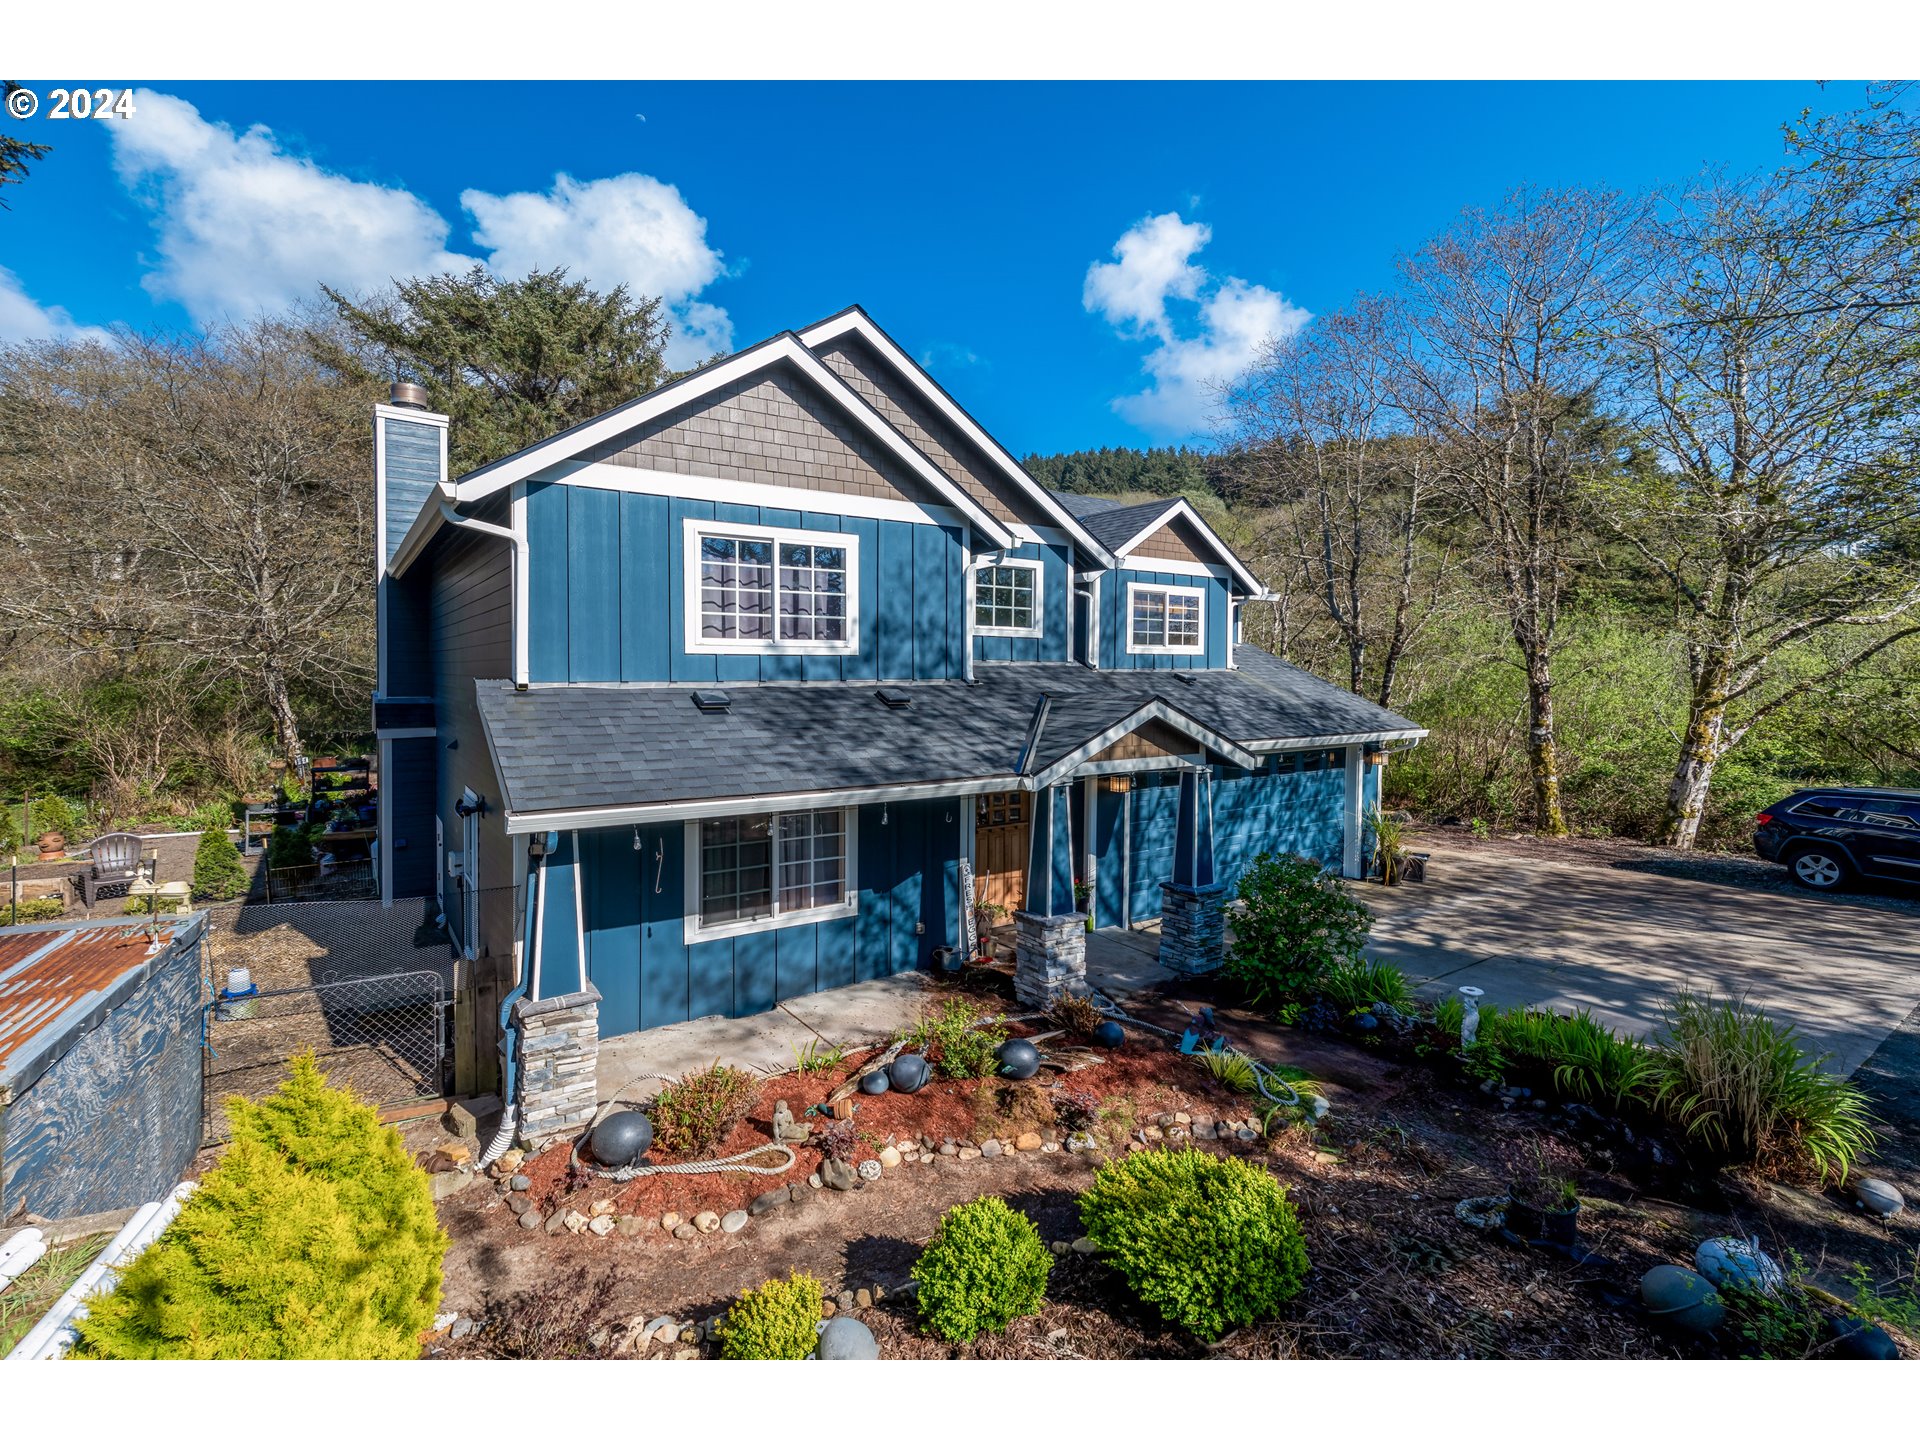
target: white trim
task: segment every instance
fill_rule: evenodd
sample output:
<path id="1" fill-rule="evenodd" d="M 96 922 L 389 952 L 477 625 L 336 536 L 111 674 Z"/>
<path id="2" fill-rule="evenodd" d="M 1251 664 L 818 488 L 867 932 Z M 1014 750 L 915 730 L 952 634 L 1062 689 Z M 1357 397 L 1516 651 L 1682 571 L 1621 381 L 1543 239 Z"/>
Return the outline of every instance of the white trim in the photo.
<path id="1" fill-rule="evenodd" d="M 376 739 L 383 742 L 399 739 L 436 738 L 439 733 L 434 727 L 412 727 L 383 729 L 376 731 Z"/>
<path id="2" fill-rule="evenodd" d="M 976 640 L 974 625 L 975 621 L 975 609 L 970 603 L 963 607 L 963 656 L 962 679 L 970 685 L 975 681 Z M 976 558 L 969 544 L 964 538 L 962 543 L 963 577 L 963 594 L 970 596 L 973 592 Z"/>
<path id="3" fill-rule="evenodd" d="M 570 832 L 572 856 L 571 870 L 573 885 L 576 928 L 576 960 L 580 990 L 584 990 L 590 982 L 584 913 L 584 870 L 583 855 L 578 832 Z"/>
<path id="4" fill-rule="evenodd" d="M 1253 594 L 1263 593 L 1264 588 L 1251 572 L 1199 514 L 1188 500 L 1181 497 L 1155 520 L 1126 541 L 1115 553 L 1116 568 L 1138 568 L 1127 564 L 1127 559 L 1142 542 L 1178 518 L 1187 519 L 1217 553 L 1221 555 L 1233 573 Z M 1155 565 L 1180 563 L 1154 561 Z"/>
<path id="5" fill-rule="evenodd" d="M 1008 527 L 1022 544 L 1036 544 L 1048 546 L 1073 546 L 1074 538 L 1065 530 L 1052 527 L 1036 527 L 1017 522 L 1009 522 Z"/>
<path id="6" fill-rule="evenodd" d="M 530 680 L 530 589 L 531 553 L 526 510 L 526 487 L 516 483 L 509 491 L 509 525 L 514 537 L 513 589 L 511 621 L 515 682 L 524 686 Z"/>
<path id="7" fill-rule="evenodd" d="M 534 928 L 533 952 L 531 957 L 527 995 L 530 1000 L 536 1001 L 543 998 L 539 993 L 544 945 L 544 936 L 549 892 L 547 882 L 547 870 L 548 852 L 543 850 L 538 866 L 537 901 Z"/>
<path id="8" fill-rule="evenodd" d="M 1345 747 L 1342 840 L 1342 871 L 1346 879 L 1364 879 L 1361 860 L 1364 786 L 1364 766 L 1363 745 L 1351 744 Z"/>
<path id="9" fill-rule="evenodd" d="M 769 815 L 770 898 L 776 909 L 772 915 L 708 925 L 701 920 L 701 819 L 688 819 L 683 826 L 683 927 L 687 944 L 691 944 L 805 924 L 820 923 L 851 917 L 858 914 L 857 854 L 859 817 L 856 807 L 806 807 L 812 810 L 837 809 L 841 815 L 845 841 L 843 883 L 845 898 L 837 905 L 782 912 L 778 910 L 781 860 L 777 825 L 782 813 L 800 813 L 797 807 L 762 809 L 747 813 Z"/>
<path id="10" fill-rule="evenodd" d="M 1132 655 L 1142 654 L 1205 657 L 1207 652 L 1207 592 L 1204 587 L 1186 586 L 1134 581 L 1126 584 L 1124 629 L 1125 653 Z M 1133 617 L 1136 593 L 1145 591 L 1166 595 L 1187 594 L 1198 597 L 1198 642 L 1195 646 L 1137 645 L 1133 637 Z"/>
<path id="11" fill-rule="evenodd" d="M 1033 572 L 1033 624 L 1027 627 L 981 626 L 974 620 L 974 633 L 979 636 L 1007 638 L 1043 638 L 1045 629 L 1044 583 L 1045 579 L 1044 561 L 1034 559 L 1006 556 L 998 559 L 984 556 L 973 573 L 973 581 L 967 592 L 968 614 L 975 615 L 978 603 L 978 587 L 986 569 L 1026 569 Z"/>
<path id="12" fill-rule="evenodd" d="M 923 368 L 910 360 L 872 319 L 856 306 L 826 319 L 801 332 L 798 338 L 807 346 L 816 346 L 849 333 L 857 333 L 928 403 L 988 458 L 1080 547 L 1102 563 L 1112 565 L 1114 558 L 1057 499 L 1023 470 L 1017 461 L 971 418 Z"/>
<path id="13" fill-rule="evenodd" d="M 791 363 L 912 472 L 966 515 L 972 523 L 996 543 L 1012 544 L 1011 533 L 859 396 L 794 334 L 787 332 L 472 472 L 454 487 L 462 504 L 483 498 L 516 481 L 531 478 L 565 460 L 780 362 Z"/>
<path id="14" fill-rule="evenodd" d="M 651 802 L 570 810 L 506 812 L 507 834 L 537 833 L 558 828 L 597 828 L 688 819 L 714 818 L 766 812 L 855 806 L 868 803 L 965 796 L 1035 787 L 1027 777 L 1002 774 L 963 780 L 829 790 L 818 790 L 692 800 Z"/>
<path id="15" fill-rule="evenodd" d="M 1144 704 L 1120 721 L 1082 742 L 1071 751 L 1029 777 L 1033 788 L 1056 784 L 1102 750 L 1152 721 L 1159 720 L 1241 768 L 1257 768 L 1258 760 L 1252 753 L 1182 713 L 1164 700 L 1155 699 Z"/>
<path id="16" fill-rule="evenodd" d="M 1227 566 L 1179 560 L 1165 560 L 1148 557 L 1132 557 L 1117 568 L 1142 573 L 1163 573 L 1231 581 L 1235 578 L 1231 569 Z"/>
<path id="17" fill-rule="evenodd" d="M 1259 755 L 1305 750 L 1341 747 L 1354 744 L 1377 743 L 1397 740 L 1426 738 L 1430 731 L 1416 728 L 1403 730 L 1274 739 L 1252 740 L 1242 742 L 1247 750 Z"/>
<path id="18" fill-rule="evenodd" d="M 851 533 L 780 528 L 687 517 L 682 524 L 684 641 L 688 653 L 763 655 L 857 655 L 860 650 L 860 564 L 859 535 Z M 700 540 L 705 537 L 765 539 L 775 547 L 771 569 L 774 573 L 772 618 L 776 634 L 771 640 L 713 640 L 702 635 Z M 783 640 L 778 637 L 780 587 L 778 546 L 783 543 L 826 544 L 846 550 L 846 638 L 840 642 Z"/>
<path id="19" fill-rule="evenodd" d="M 676 473 L 609 463 L 567 461 L 540 478 L 555 483 L 634 494 L 857 517 L 966 528 L 969 520 L 959 509 L 909 500 Z"/>

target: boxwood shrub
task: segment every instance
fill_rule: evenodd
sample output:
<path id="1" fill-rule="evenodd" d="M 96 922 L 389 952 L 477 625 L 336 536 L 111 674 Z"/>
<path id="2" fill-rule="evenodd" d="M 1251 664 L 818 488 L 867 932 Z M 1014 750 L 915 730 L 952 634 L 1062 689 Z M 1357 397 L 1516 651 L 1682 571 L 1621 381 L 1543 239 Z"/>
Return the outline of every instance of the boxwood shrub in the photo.
<path id="1" fill-rule="evenodd" d="M 1010 1209 L 999 1196 L 986 1196 L 954 1207 L 945 1214 L 934 1237 L 913 1268 L 921 1320 L 929 1330 L 952 1343 L 967 1343 L 985 1332 L 1002 1330 L 1012 1320 L 1041 1310 L 1053 1259 L 1030 1218 Z"/>
<path id="2" fill-rule="evenodd" d="M 1087 1233 L 1137 1296 L 1171 1322 L 1210 1342 L 1232 1328 L 1268 1317 L 1298 1293 L 1310 1263 L 1298 1219 L 1283 1189 L 1269 1173 L 1240 1159 L 1181 1149 L 1138 1151 L 1104 1164 L 1077 1202 Z"/>
<path id="3" fill-rule="evenodd" d="M 742 1294 L 729 1309 L 719 1330 L 722 1358 L 750 1360 L 803 1360 L 811 1355 L 816 1345 L 816 1323 L 822 1314 L 823 1294 L 821 1283 L 811 1274 L 794 1271 L 786 1281 L 774 1278 Z"/>

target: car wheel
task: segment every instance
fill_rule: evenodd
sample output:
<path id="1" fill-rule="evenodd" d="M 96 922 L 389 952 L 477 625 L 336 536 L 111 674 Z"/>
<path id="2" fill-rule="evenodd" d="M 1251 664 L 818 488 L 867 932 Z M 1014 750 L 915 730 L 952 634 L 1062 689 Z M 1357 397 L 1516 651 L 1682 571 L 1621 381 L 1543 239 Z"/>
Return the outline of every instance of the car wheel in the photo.
<path id="1" fill-rule="evenodd" d="M 1808 888 L 1820 891 L 1830 891 L 1839 888 L 1850 872 L 1850 867 L 1845 857 L 1838 851 L 1825 847 L 1807 847 L 1794 854 L 1788 866 L 1795 880 Z"/>

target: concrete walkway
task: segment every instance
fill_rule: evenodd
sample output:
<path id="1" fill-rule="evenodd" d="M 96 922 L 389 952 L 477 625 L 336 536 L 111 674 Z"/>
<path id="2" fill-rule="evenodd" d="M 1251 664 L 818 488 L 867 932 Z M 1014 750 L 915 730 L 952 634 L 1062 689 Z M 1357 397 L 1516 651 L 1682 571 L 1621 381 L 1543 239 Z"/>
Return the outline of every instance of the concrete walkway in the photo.
<path id="1" fill-rule="evenodd" d="M 600 1042 L 597 1067 L 598 1098 L 603 1102 L 618 1093 L 629 1099 L 645 1099 L 664 1083 L 644 1076 L 678 1076 L 720 1061 L 766 1075 L 786 1071 L 810 1044 L 853 1049 L 887 1043 L 914 1024 L 937 990 L 934 976 L 919 971 L 903 974 L 791 999 L 766 1012 L 736 1019 L 709 1017 L 617 1036 Z M 1157 961 L 1158 923 L 1135 931 L 1103 930 L 1089 936 L 1087 959 L 1089 983 L 1115 998 L 1173 978 Z"/>
<path id="2" fill-rule="evenodd" d="M 1486 990 L 1488 1004 L 1588 1008 L 1604 1023 L 1641 1036 L 1657 1030 L 1666 999 L 1682 985 L 1724 997 L 1745 995 L 1776 1018 L 1798 1026 L 1803 1048 L 1831 1054 L 1831 1068 L 1850 1075 L 1920 1003 L 1920 926 L 1912 909 L 1840 897 L 1784 892 L 1585 863 L 1552 861 L 1480 848 L 1450 848 L 1421 838 L 1434 854 L 1427 884 L 1356 889 L 1377 915 L 1368 954 L 1400 966 L 1430 999 L 1468 983 Z"/>

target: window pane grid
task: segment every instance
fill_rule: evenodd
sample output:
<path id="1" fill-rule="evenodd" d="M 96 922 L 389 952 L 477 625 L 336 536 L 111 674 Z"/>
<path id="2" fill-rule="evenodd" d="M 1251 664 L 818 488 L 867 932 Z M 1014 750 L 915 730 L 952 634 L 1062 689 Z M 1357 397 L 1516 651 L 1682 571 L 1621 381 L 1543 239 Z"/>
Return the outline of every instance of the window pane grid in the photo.
<path id="1" fill-rule="evenodd" d="M 976 581 L 975 626 L 987 628 L 1031 630 L 1037 627 L 1035 596 L 1036 572 L 1028 566 L 989 566 L 981 569 Z"/>
<path id="2" fill-rule="evenodd" d="M 845 811 L 831 810 L 701 821 L 699 914 L 702 925 L 721 925 L 843 905 L 848 896 L 849 876 Z"/>
<path id="3" fill-rule="evenodd" d="M 1133 648 L 1201 649 L 1203 643 L 1201 619 L 1201 597 L 1198 592 L 1160 589 L 1136 589 L 1133 593 L 1130 619 Z"/>
<path id="4" fill-rule="evenodd" d="M 700 535 L 699 540 L 700 590 L 700 635 L 703 640 L 724 642 L 824 644 L 843 645 L 850 639 L 848 552 L 847 546 L 775 541 L 742 536 Z"/>

